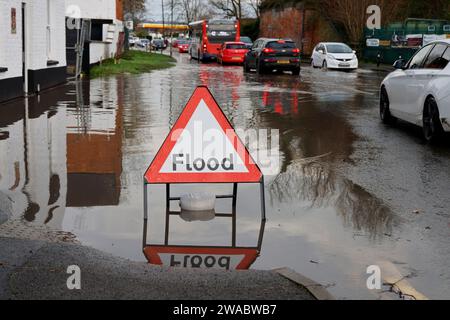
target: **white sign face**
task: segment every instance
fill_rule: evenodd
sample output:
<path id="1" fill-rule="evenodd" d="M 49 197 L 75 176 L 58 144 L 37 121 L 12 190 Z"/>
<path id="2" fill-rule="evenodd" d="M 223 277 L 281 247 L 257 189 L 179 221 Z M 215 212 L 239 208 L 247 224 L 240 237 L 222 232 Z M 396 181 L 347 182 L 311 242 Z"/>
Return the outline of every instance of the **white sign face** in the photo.
<path id="1" fill-rule="evenodd" d="M 126 28 L 130 30 L 134 30 L 134 22 L 131 20 L 127 21 L 125 23 Z"/>
<path id="2" fill-rule="evenodd" d="M 423 35 L 423 46 L 424 46 L 434 41 L 438 40 L 442 40 L 446 39 L 446 35 L 438 35 L 433 34 L 429 35 Z"/>
<path id="3" fill-rule="evenodd" d="M 150 184 L 171 183 L 216 183 L 261 182 L 262 174 L 245 146 L 240 140 L 232 126 L 206 86 L 199 86 L 195 90 L 172 129 L 145 173 L 146 182 Z"/>
<path id="4" fill-rule="evenodd" d="M 222 269 L 229 270 L 236 269 L 240 262 L 245 258 L 245 254 L 237 255 L 228 255 L 206 254 L 184 254 L 164 253 L 160 253 L 159 255 L 163 265 L 172 267 L 191 268 L 203 268 Z"/>
<path id="5" fill-rule="evenodd" d="M 181 132 L 176 143 L 161 168 L 160 173 L 248 173 L 248 169 L 238 153 L 216 119 L 202 99 L 196 109 L 186 126 Z"/>
<path id="6" fill-rule="evenodd" d="M 380 45 L 380 40 L 378 39 L 367 39 L 366 42 L 366 46 L 369 47 L 379 47 Z"/>

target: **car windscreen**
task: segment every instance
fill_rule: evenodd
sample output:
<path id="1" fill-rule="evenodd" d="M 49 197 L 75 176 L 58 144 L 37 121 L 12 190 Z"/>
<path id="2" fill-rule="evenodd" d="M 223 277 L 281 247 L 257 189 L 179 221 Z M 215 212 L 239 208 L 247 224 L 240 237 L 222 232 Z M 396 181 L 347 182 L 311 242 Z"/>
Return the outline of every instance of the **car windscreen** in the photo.
<path id="1" fill-rule="evenodd" d="M 326 46 L 328 53 L 334 53 L 338 54 L 341 53 L 346 54 L 351 53 L 353 52 L 351 48 L 346 45 L 342 44 L 328 44 Z"/>
<path id="2" fill-rule="evenodd" d="M 188 44 L 188 41 L 184 40 L 178 40 L 177 44 L 178 42 L 179 46 L 181 43 L 181 45 Z"/>
<path id="3" fill-rule="evenodd" d="M 252 43 L 252 40 L 248 37 L 240 37 L 240 40 L 245 43 Z"/>
<path id="4" fill-rule="evenodd" d="M 226 49 L 246 49 L 246 48 L 245 44 L 227 44 L 226 47 Z"/>
<path id="5" fill-rule="evenodd" d="M 290 41 L 271 41 L 273 42 L 269 42 L 266 47 L 278 50 L 289 49 L 293 49 L 296 47 L 294 42 Z"/>
<path id="6" fill-rule="evenodd" d="M 237 32 L 236 33 L 236 28 L 234 24 L 209 24 L 207 29 L 207 33 L 208 41 L 212 43 L 221 43 L 229 41 L 235 41 Z"/>

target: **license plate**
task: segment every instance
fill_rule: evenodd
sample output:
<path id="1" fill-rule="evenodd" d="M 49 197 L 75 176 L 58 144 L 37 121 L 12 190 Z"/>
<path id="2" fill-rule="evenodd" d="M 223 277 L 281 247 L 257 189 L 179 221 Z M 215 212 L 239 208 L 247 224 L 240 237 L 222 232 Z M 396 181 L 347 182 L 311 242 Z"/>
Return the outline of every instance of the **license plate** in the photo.
<path id="1" fill-rule="evenodd" d="M 238 57 L 232 57 L 232 60 L 239 60 L 242 58 Z"/>
<path id="2" fill-rule="evenodd" d="M 350 64 L 339 64 L 339 67 L 350 67 Z"/>
<path id="3" fill-rule="evenodd" d="M 282 64 L 289 64 L 289 61 L 287 60 L 278 60 L 277 63 Z"/>

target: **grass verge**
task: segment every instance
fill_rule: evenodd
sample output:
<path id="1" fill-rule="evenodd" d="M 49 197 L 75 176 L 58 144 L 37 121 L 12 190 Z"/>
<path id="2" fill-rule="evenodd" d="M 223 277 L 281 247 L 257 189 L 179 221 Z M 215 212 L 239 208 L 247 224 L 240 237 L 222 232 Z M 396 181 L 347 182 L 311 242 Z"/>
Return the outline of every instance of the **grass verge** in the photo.
<path id="1" fill-rule="evenodd" d="M 176 60 L 169 56 L 161 54 L 142 52 L 143 51 L 128 50 L 119 60 L 115 61 L 115 59 L 108 59 L 103 61 L 101 65 L 97 65 L 92 68 L 91 69 L 89 74 L 90 78 L 94 78 L 104 76 L 127 73 L 132 74 L 136 74 L 148 72 L 152 70 L 168 68 L 174 66 Z"/>

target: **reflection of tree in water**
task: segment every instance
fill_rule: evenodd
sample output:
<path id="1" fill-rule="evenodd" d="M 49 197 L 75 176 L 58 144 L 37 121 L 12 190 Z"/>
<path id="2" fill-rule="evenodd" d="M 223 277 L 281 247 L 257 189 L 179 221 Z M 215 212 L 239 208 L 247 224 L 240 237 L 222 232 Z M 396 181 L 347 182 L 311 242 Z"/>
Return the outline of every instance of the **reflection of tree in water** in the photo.
<path id="1" fill-rule="evenodd" d="M 298 200 L 310 202 L 312 207 L 321 207 L 332 206 L 336 208 L 338 215 L 342 217 L 345 225 L 350 226 L 357 230 L 361 230 L 368 233 L 371 238 L 375 238 L 391 231 L 393 225 L 397 223 L 395 214 L 380 200 L 372 195 L 361 187 L 351 182 L 340 177 L 331 169 L 329 164 L 320 161 L 321 158 L 312 158 L 294 162 L 288 166 L 287 170 L 276 177 L 269 187 L 269 191 L 272 198 L 282 203 Z"/>
<path id="2" fill-rule="evenodd" d="M 287 202 L 291 200 L 298 199 L 310 202 L 312 207 L 321 207 L 329 205 L 330 196 L 335 194 L 336 183 L 335 182 L 336 178 L 333 171 L 328 170 L 323 164 L 312 159 L 313 160 L 306 160 L 296 161 L 287 167 L 286 172 L 279 174 L 271 184 L 269 189 L 271 196 L 277 198 L 279 202 Z"/>
<path id="3" fill-rule="evenodd" d="M 392 232 L 392 226 L 398 222 L 394 213 L 379 199 L 375 197 L 361 187 L 347 180 L 340 180 L 340 191 L 335 203 L 335 206 L 339 215 L 343 218 L 345 225 L 351 226 L 357 230 L 363 230 L 368 233 L 373 238 Z"/>

